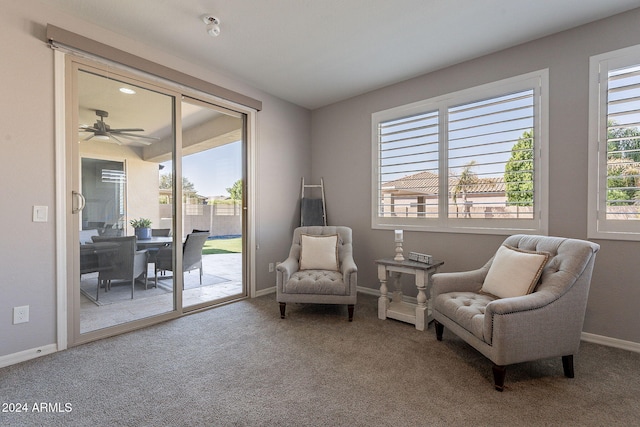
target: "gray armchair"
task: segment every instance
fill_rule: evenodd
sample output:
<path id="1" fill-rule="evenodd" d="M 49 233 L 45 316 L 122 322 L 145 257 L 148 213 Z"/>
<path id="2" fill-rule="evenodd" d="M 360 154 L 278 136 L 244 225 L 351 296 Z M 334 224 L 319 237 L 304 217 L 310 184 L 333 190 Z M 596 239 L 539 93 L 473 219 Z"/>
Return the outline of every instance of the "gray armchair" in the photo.
<path id="1" fill-rule="evenodd" d="M 106 293 L 111 287 L 111 282 L 115 280 L 126 281 L 131 283 L 131 298 L 133 299 L 136 278 L 142 276 L 145 284 L 145 289 L 147 289 L 147 264 L 148 254 L 146 250 L 137 250 L 136 236 L 111 237 L 95 236 L 91 236 L 96 247 L 95 251 L 98 257 L 99 270 L 98 283 L 96 294 L 96 302 L 99 298 L 99 293 L 100 287 L 104 287 Z"/>
<path id="2" fill-rule="evenodd" d="M 549 254 L 546 263 L 542 263 L 540 277 L 532 280 L 533 292 L 521 296 L 499 297 L 482 291 L 487 276 L 497 254 L 480 269 L 457 273 L 440 273 L 433 276 L 431 299 L 437 340 L 442 341 L 444 326 L 461 338 L 493 362 L 493 372 L 496 391 L 503 391 L 507 365 L 553 357 L 562 357 L 565 377 L 574 378 L 573 355 L 578 351 L 594 262 L 599 245 L 587 241 L 555 237 L 515 235 L 506 239 L 503 244 L 517 251 L 534 251 Z M 510 278 L 505 281 L 509 287 Z"/>
<path id="3" fill-rule="evenodd" d="M 357 267 L 353 259 L 352 238 L 352 231 L 349 227 L 337 226 L 311 226 L 309 227 L 299 227 L 294 230 L 293 240 L 288 258 L 276 267 L 276 277 L 277 301 L 279 302 L 281 318 L 285 318 L 286 303 L 343 304 L 348 305 L 348 315 L 349 321 L 353 320 L 354 307 L 357 300 Z M 305 259 L 300 257 L 304 252 L 303 241 L 308 241 L 305 236 L 317 237 L 337 235 L 336 243 L 337 257 L 335 268 L 324 269 L 312 264 L 305 264 Z M 314 258 L 322 258 L 320 255 Z"/>

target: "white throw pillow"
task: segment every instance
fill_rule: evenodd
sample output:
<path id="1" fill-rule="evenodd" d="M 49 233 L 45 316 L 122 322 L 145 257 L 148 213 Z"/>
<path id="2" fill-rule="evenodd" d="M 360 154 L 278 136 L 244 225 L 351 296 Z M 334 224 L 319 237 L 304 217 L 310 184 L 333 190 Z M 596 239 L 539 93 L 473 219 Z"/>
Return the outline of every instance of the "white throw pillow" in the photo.
<path id="1" fill-rule="evenodd" d="M 549 258 L 549 254 L 545 252 L 537 252 L 527 251 L 503 245 L 497 251 L 484 282 L 481 291 L 482 292 L 488 293 L 500 298 L 504 298 L 527 295 L 534 290 L 543 269 Z"/>
<path id="2" fill-rule="evenodd" d="M 300 270 L 308 270 L 312 269 L 319 270 L 328 270 L 339 271 L 338 248 L 338 235 L 315 235 L 301 234 L 301 241 Z"/>

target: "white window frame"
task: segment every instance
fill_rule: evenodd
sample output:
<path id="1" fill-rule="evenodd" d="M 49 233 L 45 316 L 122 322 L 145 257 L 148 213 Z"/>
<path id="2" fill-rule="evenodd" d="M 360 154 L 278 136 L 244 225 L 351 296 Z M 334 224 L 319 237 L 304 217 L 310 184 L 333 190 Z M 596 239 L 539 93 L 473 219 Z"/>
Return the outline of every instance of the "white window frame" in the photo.
<path id="1" fill-rule="evenodd" d="M 371 221 L 373 229 L 403 229 L 407 230 L 459 233 L 494 234 L 505 235 L 517 233 L 546 235 L 548 231 L 548 103 L 549 72 L 548 68 L 514 77 L 378 112 L 372 113 L 372 188 Z M 448 163 L 447 154 L 448 150 L 446 117 L 448 108 L 463 104 L 491 98 L 528 89 L 534 89 L 534 168 L 535 172 L 534 187 L 534 206 L 535 210 L 533 219 L 472 219 L 448 218 Z M 440 110 L 439 167 L 440 184 L 439 213 L 437 218 L 382 217 L 378 215 L 379 209 L 379 152 L 378 127 L 380 123 L 434 110 Z"/>
<path id="2" fill-rule="evenodd" d="M 588 224 L 587 237 L 616 240 L 640 241 L 640 221 L 606 219 L 607 177 L 607 92 L 608 72 L 612 70 L 636 65 L 640 65 L 640 45 L 622 49 L 590 57 L 589 82 L 589 133 Z"/>

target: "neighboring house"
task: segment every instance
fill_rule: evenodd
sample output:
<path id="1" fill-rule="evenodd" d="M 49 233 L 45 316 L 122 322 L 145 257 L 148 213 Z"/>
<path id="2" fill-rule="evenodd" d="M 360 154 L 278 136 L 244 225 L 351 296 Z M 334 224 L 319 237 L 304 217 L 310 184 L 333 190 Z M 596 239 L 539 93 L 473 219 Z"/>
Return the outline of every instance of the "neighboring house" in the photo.
<path id="1" fill-rule="evenodd" d="M 425 171 L 384 183 L 381 187 L 381 205 L 385 216 L 408 216 L 412 217 L 427 216 L 437 213 L 439 178 L 436 174 Z M 458 178 L 450 177 L 448 185 L 449 199 L 449 217 L 491 217 L 504 213 L 511 213 L 515 208 L 507 205 L 504 180 L 500 178 L 478 178 L 473 184 L 458 186 Z"/>

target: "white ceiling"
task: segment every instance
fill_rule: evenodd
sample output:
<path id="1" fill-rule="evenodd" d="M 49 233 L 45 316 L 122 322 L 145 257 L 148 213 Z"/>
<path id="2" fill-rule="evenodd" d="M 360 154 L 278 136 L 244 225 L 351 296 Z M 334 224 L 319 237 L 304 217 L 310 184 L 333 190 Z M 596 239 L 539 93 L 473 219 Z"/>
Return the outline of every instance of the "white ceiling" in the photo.
<path id="1" fill-rule="evenodd" d="M 204 67 L 213 69 L 296 104 L 313 109 L 457 63 L 638 7 L 639 0 L 173 0 L 45 0 L 57 9 Z M 208 35 L 200 16 L 209 13 L 221 19 L 221 34 L 214 38 Z"/>

